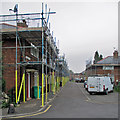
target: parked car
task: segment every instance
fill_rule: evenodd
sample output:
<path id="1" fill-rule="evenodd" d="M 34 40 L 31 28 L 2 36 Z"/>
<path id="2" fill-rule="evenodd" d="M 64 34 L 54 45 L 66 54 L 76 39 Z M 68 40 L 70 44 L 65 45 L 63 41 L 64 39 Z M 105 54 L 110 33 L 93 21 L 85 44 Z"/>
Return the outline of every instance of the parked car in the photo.
<path id="1" fill-rule="evenodd" d="M 86 80 L 84 83 L 84 87 L 88 92 L 87 82 Z"/>
<path id="2" fill-rule="evenodd" d="M 84 89 L 86 87 L 87 83 L 87 81 L 85 81 L 84 84 Z"/>
<path id="3" fill-rule="evenodd" d="M 75 82 L 79 83 L 80 81 L 80 79 L 79 78 L 75 78 Z"/>
<path id="4" fill-rule="evenodd" d="M 80 82 L 83 83 L 85 82 L 85 80 L 81 78 Z"/>
<path id="5" fill-rule="evenodd" d="M 100 77 L 96 76 L 98 77 L 95 76 L 93 77 L 88 77 L 87 86 L 88 91 L 91 95 L 93 93 L 97 93 L 101 92 L 106 94 L 107 96 L 108 92 L 114 91 L 113 90 L 113 85 L 112 81 L 110 77 L 105 77 L 107 76 L 103 77 Z"/>

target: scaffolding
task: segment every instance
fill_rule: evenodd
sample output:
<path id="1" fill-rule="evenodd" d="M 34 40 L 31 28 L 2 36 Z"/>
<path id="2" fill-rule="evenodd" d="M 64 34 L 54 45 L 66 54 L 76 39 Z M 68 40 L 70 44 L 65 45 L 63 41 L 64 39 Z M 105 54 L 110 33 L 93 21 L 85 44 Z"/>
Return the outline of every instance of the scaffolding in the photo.
<path id="1" fill-rule="evenodd" d="M 40 99 L 40 94 L 39 96 L 40 88 L 39 88 L 41 85 L 42 89 L 41 95 L 42 97 L 42 108 L 45 104 L 46 101 L 46 104 L 48 100 L 47 95 L 48 97 L 48 92 L 52 92 L 54 94 L 60 90 L 60 84 L 62 81 L 62 87 L 67 83 L 65 82 L 69 81 L 69 69 L 64 56 L 59 57 L 59 50 L 56 44 L 56 38 L 53 37 L 53 32 L 51 35 L 50 27 L 50 23 L 48 24 L 50 14 L 54 14 L 56 12 L 50 12 L 50 8 L 48 13 L 47 11 L 47 5 L 45 5 L 45 11 L 44 13 L 43 2 L 42 4 L 42 12 L 40 13 L 36 13 L 18 14 L 18 11 L 16 11 L 16 14 L 12 15 L 2 15 L 0 16 L 0 20 L 2 28 L 1 30 L 2 36 L 3 45 L 2 47 L 2 51 L 10 49 L 14 51 L 13 53 L 16 53 L 12 56 L 17 58 L 13 61 L 11 62 L 4 62 L 3 66 L 10 66 L 10 65 L 15 67 L 15 77 L 14 79 L 16 84 L 15 85 L 16 103 L 17 105 L 20 101 L 20 97 L 23 90 L 23 102 L 27 101 L 26 100 L 26 85 L 27 87 L 29 82 L 28 82 L 27 78 L 31 77 L 26 73 L 34 73 L 37 77 L 37 84 L 36 82 L 37 88 L 37 99 Z M 8 44 L 11 41 L 15 41 L 10 43 L 12 44 L 4 45 L 4 44 L 7 40 Z M 16 25 L 11 25 L 7 23 L 12 23 L 16 21 Z M 31 23 L 35 23 L 33 22 L 36 21 L 36 25 Z M 28 86 L 28 91 L 30 89 Z M 28 96 L 29 96 L 29 92 L 28 92 Z"/>

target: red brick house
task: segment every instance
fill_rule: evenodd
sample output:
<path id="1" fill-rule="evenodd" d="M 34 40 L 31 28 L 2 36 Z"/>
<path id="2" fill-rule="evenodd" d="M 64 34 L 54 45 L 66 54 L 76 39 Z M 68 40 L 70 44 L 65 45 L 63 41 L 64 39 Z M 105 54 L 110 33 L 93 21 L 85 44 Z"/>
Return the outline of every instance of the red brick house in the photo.
<path id="1" fill-rule="evenodd" d="M 33 86 L 37 86 L 37 74 L 39 74 L 40 70 L 39 72 L 38 68 L 34 62 L 38 60 L 38 57 L 41 59 L 41 56 L 38 56 L 39 50 L 31 43 L 26 39 L 23 39 L 23 37 L 20 37 L 20 41 L 17 46 L 18 47 L 17 52 L 17 64 L 18 62 L 17 69 L 18 69 L 17 80 L 18 89 L 20 88 L 20 84 L 22 80 L 23 70 L 24 69 L 25 69 L 25 73 L 26 85 L 25 83 L 26 91 L 26 98 L 28 99 L 32 97 L 33 97 Z M 2 59 L 3 65 L 3 78 L 6 82 L 6 91 L 4 92 L 8 93 L 12 88 L 14 92 L 15 86 L 15 72 L 16 50 L 16 40 L 15 42 L 16 36 L 16 29 L 15 31 L 16 26 L 11 25 L 7 24 L 2 24 L 2 51 L 3 61 Z M 31 46 L 31 48 L 26 49 L 22 50 L 24 49 L 20 47 L 20 43 L 25 46 Z M 23 27 L 19 27 L 18 25 L 18 30 L 21 29 L 19 30 L 26 29 Z M 27 35 L 28 33 L 19 33 L 19 37 L 21 34 Z M 24 65 L 23 65 L 19 63 L 24 63 Z M 14 31 L 9 31 L 9 30 L 13 30 Z M 31 61 L 32 63 L 32 64 L 30 63 Z M 27 64 L 28 63 L 30 64 Z"/>
<path id="2" fill-rule="evenodd" d="M 119 80 L 120 82 L 120 56 L 118 56 L 118 51 L 115 50 L 113 53 L 113 56 L 108 56 L 103 59 L 99 61 L 95 64 L 92 64 L 86 67 L 86 69 L 85 73 L 86 77 L 90 76 L 91 75 L 99 75 L 108 76 L 112 77 L 112 78 L 116 85 Z"/>

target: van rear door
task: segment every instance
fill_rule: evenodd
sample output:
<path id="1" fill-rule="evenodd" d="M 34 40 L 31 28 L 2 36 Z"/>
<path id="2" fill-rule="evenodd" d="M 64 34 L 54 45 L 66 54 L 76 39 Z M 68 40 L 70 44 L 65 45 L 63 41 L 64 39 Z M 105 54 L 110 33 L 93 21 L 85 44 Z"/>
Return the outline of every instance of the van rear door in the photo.
<path id="1" fill-rule="evenodd" d="M 103 90 L 104 78 L 102 77 L 97 77 L 97 84 L 96 89 L 97 87 L 97 92 L 102 92 Z"/>
<path id="2" fill-rule="evenodd" d="M 100 78 L 98 78 L 96 80 L 97 82 L 96 87 L 98 93 L 100 90 Z"/>

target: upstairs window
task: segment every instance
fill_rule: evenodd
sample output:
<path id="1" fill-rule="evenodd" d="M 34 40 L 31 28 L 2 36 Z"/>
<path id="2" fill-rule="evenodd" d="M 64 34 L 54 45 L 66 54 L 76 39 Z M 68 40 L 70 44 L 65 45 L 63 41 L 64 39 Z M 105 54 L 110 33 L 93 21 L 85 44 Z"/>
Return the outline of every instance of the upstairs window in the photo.
<path id="1" fill-rule="evenodd" d="M 34 47 L 36 46 L 31 43 L 32 48 L 31 49 L 31 55 L 37 58 L 39 57 L 39 49 L 38 51 L 37 47 Z"/>

